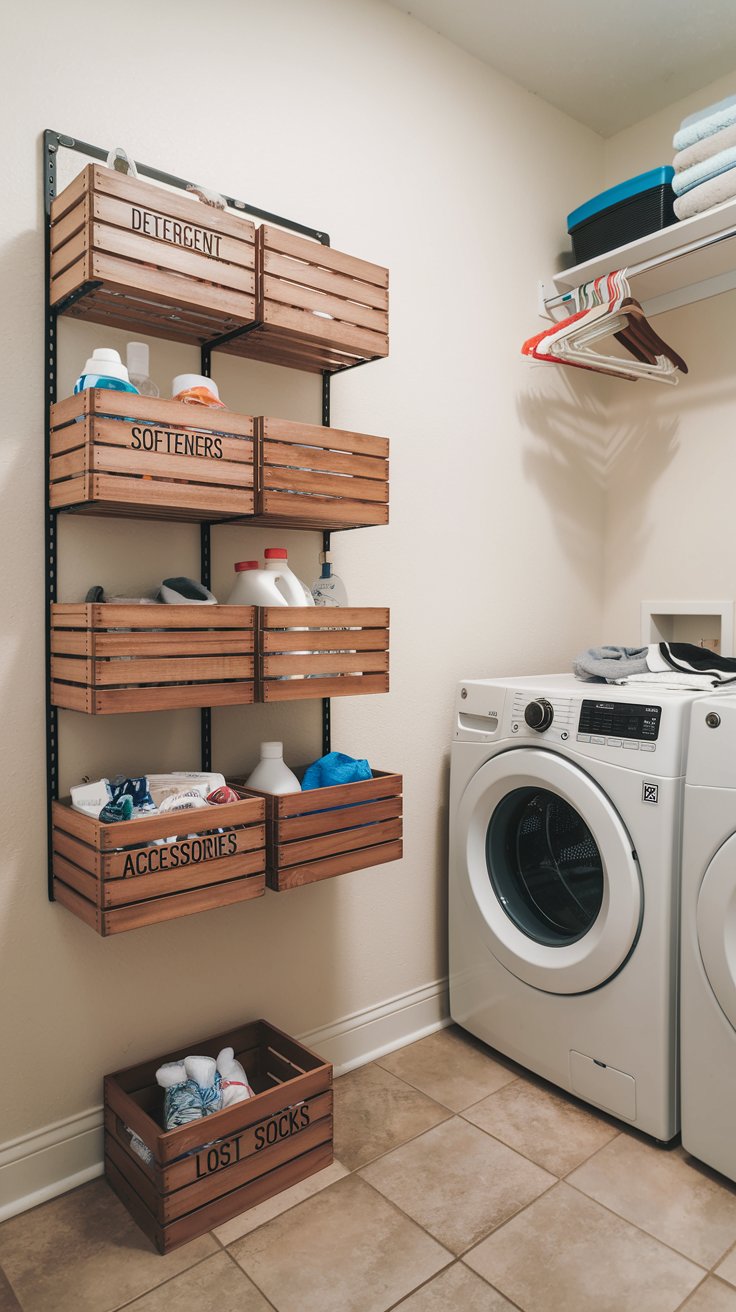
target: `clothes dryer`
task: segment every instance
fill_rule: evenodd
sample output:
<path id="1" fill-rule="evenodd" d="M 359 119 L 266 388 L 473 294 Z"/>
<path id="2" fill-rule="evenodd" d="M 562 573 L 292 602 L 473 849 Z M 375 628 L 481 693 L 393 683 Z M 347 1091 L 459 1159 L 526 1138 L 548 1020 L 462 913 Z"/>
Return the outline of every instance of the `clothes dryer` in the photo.
<path id="1" fill-rule="evenodd" d="M 681 1061 L 682 1140 L 685 1149 L 736 1182 L 736 880 L 736 696 L 716 693 L 699 701 L 693 711 L 685 793 L 682 880 Z"/>
<path id="2" fill-rule="evenodd" d="M 449 905 L 451 1015 L 456 1022 L 518 1063 L 663 1142 L 678 1131 L 677 1068 L 677 1017 L 678 901 L 685 760 L 691 707 L 701 693 L 658 690 L 640 694 L 625 687 L 581 682 L 570 675 L 465 681 L 458 690 L 451 764 Z"/>

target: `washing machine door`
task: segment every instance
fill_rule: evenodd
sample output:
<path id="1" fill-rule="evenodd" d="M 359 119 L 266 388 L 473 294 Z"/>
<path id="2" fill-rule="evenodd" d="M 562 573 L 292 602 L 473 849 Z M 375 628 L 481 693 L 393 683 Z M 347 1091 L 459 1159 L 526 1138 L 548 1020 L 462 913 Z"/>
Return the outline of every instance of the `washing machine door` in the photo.
<path id="1" fill-rule="evenodd" d="M 457 834 L 463 846 L 458 868 L 464 894 L 471 900 L 488 948 L 511 973 L 533 987 L 558 995 L 591 991 L 607 982 L 626 960 L 635 943 L 643 914 L 642 883 L 633 845 L 619 814 L 602 789 L 571 761 L 551 751 L 521 747 L 504 752 L 485 763 L 471 779 L 459 803 Z"/>
<path id="2" fill-rule="evenodd" d="M 703 966 L 718 1004 L 731 1025 L 736 1029 L 736 835 L 729 838 L 716 853 L 707 868 L 699 891 L 696 916 L 697 935 Z"/>

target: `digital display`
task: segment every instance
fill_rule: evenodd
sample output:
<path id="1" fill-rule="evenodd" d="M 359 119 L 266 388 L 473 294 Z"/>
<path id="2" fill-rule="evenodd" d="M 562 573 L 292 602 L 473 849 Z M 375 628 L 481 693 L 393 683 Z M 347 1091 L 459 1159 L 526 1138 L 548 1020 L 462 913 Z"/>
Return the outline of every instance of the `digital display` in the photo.
<path id="1" fill-rule="evenodd" d="M 653 741 L 658 738 L 661 715 L 661 706 L 628 704 L 624 702 L 583 700 L 578 727 L 578 733 Z"/>

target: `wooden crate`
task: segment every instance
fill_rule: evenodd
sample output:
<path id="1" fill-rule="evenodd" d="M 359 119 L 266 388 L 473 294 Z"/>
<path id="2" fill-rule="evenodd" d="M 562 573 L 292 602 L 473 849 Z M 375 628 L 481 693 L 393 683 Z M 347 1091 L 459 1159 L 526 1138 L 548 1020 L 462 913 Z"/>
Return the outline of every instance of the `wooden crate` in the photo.
<path id="1" fill-rule="evenodd" d="M 90 389 L 51 406 L 50 506 L 54 509 L 101 515 L 193 521 L 211 521 L 254 512 L 254 451 L 252 418 L 223 410 L 211 410 L 170 400 L 161 400 L 112 391 Z"/>
<path id="2" fill-rule="evenodd" d="M 267 884 L 273 890 L 279 892 L 398 859 L 402 856 L 402 796 L 403 780 L 400 774 L 373 771 L 373 779 L 280 796 L 261 794 L 266 804 L 267 862 Z M 242 796 L 253 796 L 253 792 L 241 787 Z"/>
<path id="3" fill-rule="evenodd" d="M 51 204 L 51 304 L 61 312 L 109 326 L 183 342 L 200 343 L 254 321 L 255 304 L 255 227 L 251 221 L 206 205 L 184 192 L 170 190 L 124 175 L 99 164 L 89 164 Z"/>
<path id="4" fill-rule="evenodd" d="M 331 372 L 388 355 L 388 269 L 353 257 L 311 239 L 263 224 L 256 235 L 257 311 L 258 327 L 222 346 L 230 353 L 312 372 Z"/>
<path id="5" fill-rule="evenodd" d="M 264 417 L 255 420 L 257 474 L 256 521 L 273 526 L 334 529 L 386 524 L 388 520 L 388 440 L 381 437 Z"/>
<path id="6" fill-rule="evenodd" d="M 254 699 L 254 608 L 227 606 L 54 603 L 51 610 L 51 662 L 52 702 L 56 706 L 93 714 L 103 714 L 251 703 Z"/>
<path id="7" fill-rule="evenodd" d="M 383 693 L 389 690 L 389 612 L 387 608 L 289 607 L 258 607 L 258 700 L 265 702 Z"/>
<path id="8" fill-rule="evenodd" d="M 147 1236 L 163 1254 L 204 1233 L 329 1165 L 333 1159 L 333 1117 L 332 1066 L 263 1020 L 200 1042 L 104 1078 L 105 1134 L 105 1168 L 108 1181 Z M 164 1062 L 180 1060 L 190 1052 L 215 1057 L 223 1046 L 233 1046 L 256 1096 L 222 1111 L 168 1132 L 163 1130 L 163 1092 L 155 1082 L 155 1070 Z M 149 1166 L 131 1150 L 128 1128 L 138 1134 L 155 1158 Z"/>
<path id="9" fill-rule="evenodd" d="M 55 898 L 101 935 L 106 936 L 257 897 L 265 892 L 265 809 L 261 799 L 253 797 L 239 802 L 106 824 L 73 809 L 68 801 L 53 802 L 53 865 Z M 155 840 L 170 838 L 173 832 L 182 834 L 174 843 L 157 844 Z"/>

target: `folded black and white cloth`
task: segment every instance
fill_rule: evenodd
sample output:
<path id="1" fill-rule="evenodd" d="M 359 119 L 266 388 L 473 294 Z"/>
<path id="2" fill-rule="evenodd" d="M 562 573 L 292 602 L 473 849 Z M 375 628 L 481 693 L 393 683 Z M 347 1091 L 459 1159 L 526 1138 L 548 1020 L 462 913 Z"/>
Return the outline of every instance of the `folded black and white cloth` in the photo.
<path id="1" fill-rule="evenodd" d="M 650 647 L 646 662 L 650 671 L 655 672 L 676 670 L 686 674 L 709 676 L 714 686 L 736 681 L 736 659 L 722 656 L 706 648 L 694 644 L 662 642 Z"/>
<path id="2" fill-rule="evenodd" d="M 662 642 L 639 648 L 609 645 L 588 649 L 573 660 L 573 671 L 577 678 L 588 681 L 626 684 L 708 690 L 736 682 L 736 659 L 723 657 L 707 649 L 694 644 Z"/>

